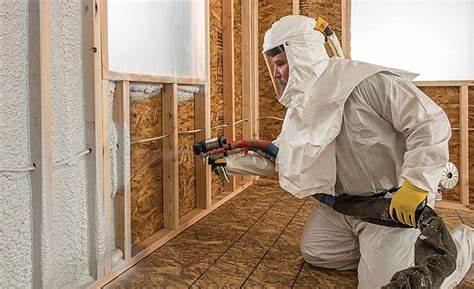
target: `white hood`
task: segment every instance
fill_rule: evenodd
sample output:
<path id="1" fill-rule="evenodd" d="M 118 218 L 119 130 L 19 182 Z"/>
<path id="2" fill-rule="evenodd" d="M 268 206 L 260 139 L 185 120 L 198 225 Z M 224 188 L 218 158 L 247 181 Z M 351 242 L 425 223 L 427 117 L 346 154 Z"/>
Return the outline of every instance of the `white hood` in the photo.
<path id="1" fill-rule="evenodd" d="M 303 16 L 296 15 L 294 16 L 287 16 L 282 18 L 273 24 L 271 28 L 265 33 L 263 47 L 263 54 L 271 49 L 280 45 L 284 46 L 289 67 L 289 79 L 286 87 L 279 99 L 280 103 L 287 107 L 297 96 L 301 96 L 305 87 L 299 84 L 314 81 L 323 73 L 327 66 L 329 58 L 324 46 L 325 38 L 323 34 L 316 30 L 314 30 L 316 23 L 315 19 Z"/>

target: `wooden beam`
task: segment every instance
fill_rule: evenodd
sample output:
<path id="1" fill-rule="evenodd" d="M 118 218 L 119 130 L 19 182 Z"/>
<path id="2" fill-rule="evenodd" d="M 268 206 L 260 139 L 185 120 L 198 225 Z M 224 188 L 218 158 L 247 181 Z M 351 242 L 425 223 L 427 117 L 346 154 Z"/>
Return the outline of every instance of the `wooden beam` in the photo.
<path id="1" fill-rule="evenodd" d="M 113 121 L 116 127 L 118 140 L 117 153 L 117 178 L 118 182 L 117 187 L 117 193 L 114 200 L 115 206 L 115 220 L 116 224 L 115 229 L 115 236 L 116 246 L 122 251 L 125 262 L 131 258 L 131 220 L 130 201 L 131 203 L 130 186 L 131 177 L 130 174 L 130 115 L 129 92 L 129 81 L 122 81 L 116 83 L 115 93 L 113 107 Z"/>
<path id="2" fill-rule="evenodd" d="M 222 2 L 223 42 L 223 98 L 224 111 L 223 113 L 224 123 L 229 125 L 224 128 L 224 137 L 229 141 L 235 141 L 235 98 L 234 75 L 234 29 L 233 0 L 227 0 Z M 228 183 L 225 184 L 224 189 L 227 191 L 234 191 L 236 188 L 236 178 L 231 176 Z"/>
<path id="3" fill-rule="evenodd" d="M 252 55 L 252 14 L 251 16 L 252 8 L 252 0 L 241 0 L 241 39 L 242 83 L 242 119 L 247 119 L 247 122 L 242 123 L 243 138 L 249 139 L 252 138 L 253 120 L 253 106 L 252 99 L 253 101 L 252 80 L 251 78 L 252 74 L 252 66 L 253 62 Z"/>
<path id="4" fill-rule="evenodd" d="M 111 258 L 115 248 L 115 244 L 113 244 L 112 226 L 114 226 L 114 216 L 112 216 L 112 209 L 114 205 L 113 202 L 111 188 L 111 174 L 109 136 L 109 126 L 111 125 L 110 121 L 113 117 L 109 115 L 108 106 L 109 96 L 108 85 L 108 81 L 101 81 L 102 93 L 102 106 L 103 110 L 102 115 L 103 119 L 102 124 L 103 160 L 102 168 L 103 174 L 103 205 L 104 217 L 105 239 L 105 274 L 107 274 L 111 271 L 113 266 Z"/>
<path id="5" fill-rule="evenodd" d="M 198 140 L 207 139 L 211 137 L 211 127 L 210 118 L 211 113 L 210 108 L 211 108 L 210 93 L 210 29 L 209 6 L 209 1 L 205 0 L 205 13 L 206 45 L 205 53 L 206 51 L 205 59 L 207 84 L 200 87 L 199 93 L 195 95 L 195 128 L 202 128 L 203 130 L 195 135 L 197 141 Z M 210 208 L 212 202 L 211 197 L 212 197 L 211 184 L 211 173 L 210 168 L 207 164 L 203 164 L 201 157 L 195 157 L 196 171 L 196 207 L 198 208 L 205 209 Z"/>
<path id="6" fill-rule="evenodd" d="M 469 206 L 469 132 L 468 128 L 469 126 L 468 103 L 468 86 L 463 84 L 460 88 L 459 112 L 460 114 L 460 175 L 461 179 L 460 188 L 460 199 L 461 203 L 465 206 Z"/>
<path id="7" fill-rule="evenodd" d="M 345 57 L 345 58 L 350 59 L 351 57 L 350 53 L 351 53 L 350 45 L 351 43 L 351 0 L 342 0 L 341 5 L 342 3 L 342 47 Z"/>
<path id="8" fill-rule="evenodd" d="M 164 84 L 162 92 L 162 117 L 163 133 L 169 136 L 163 139 L 163 193 L 164 227 L 170 229 L 174 229 L 178 227 L 179 223 L 179 193 L 178 170 L 178 130 L 177 107 L 177 84 Z"/>
<path id="9" fill-rule="evenodd" d="M 101 64 L 102 76 L 105 80 L 104 76 L 104 72 L 108 71 L 108 62 L 109 58 L 108 53 L 108 0 L 100 0 L 101 6 L 102 7 L 101 12 L 101 22 L 100 26 L 101 32 Z"/>
<path id="10" fill-rule="evenodd" d="M 99 280 L 104 274 L 105 266 L 104 262 L 105 256 L 105 252 L 103 247 L 99 238 L 105 230 L 102 213 L 104 208 L 103 181 L 103 114 L 101 64 L 101 28 L 100 13 L 102 8 L 101 3 L 96 0 L 85 0 L 84 35 L 84 42 L 83 47 L 84 53 L 84 84 L 85 106 L 86 134 L 86 146 L 91 149 L 91 153 L 86 159 L 87 183 L 87 203 L 89 215 L 89 261 L 89 270 L 92 277 Z"/>
<path id="11" fill-rule="evenodd" d="M 252 61 L 251 80 L 252 85 L 251 90 L 252 101 L 250 102 L 253 104 L 252 115 L 252 138 L 257 139 L 259 138 L 259 44 L 258 42 L 259 38 L 258 5 L 258 1 L 252 1 L 251 20 L 252 25 L 251 28 L 252 41 L 251 42 L 251 57 Z"/>
<path id="12" fill-rule="evenodd" d="M 295 15 L 299 15 L 300 13 L 299 0 L 293 0 L 292 7 L 292 14 Z"/>
<path id="13" fill-rule="evenodd" d="M 199 93 L 195 95 L 195 127 L 204 129 L 196 134 L 196 140 L 201 140 L 211 138 L 210 109 L 210 96 L 209 85 L 205 86 L 201 86 Z M 196 168 L 196 208 L 206 209 L 210 207 L 212 202 L 211 197 L 211 175 L 210 166 L 202 162 L 201 156 L 196 156 L 195 160 Z"/>
<path id="14" fill-rule="evenodd" d="M 198 85 L 202 85 L 206 84 L 207 80 L 200 78 L 178 77 L 174 77 L 154 75 L 140 74 L 128 73 L 116 72 L 108 70 L 103 72 L 103 78 L 109 80 L 117 81 L 121 81 L 126 80 L 136 82 L 159 83 L 170 84 L 177 83 L 181 84 Z"/>
<path id="15" fill-rule="evenodd" d="M 446 81 L 414 81 L 413 83 L 417 86 L 421 87 L 426 86 L 464 86 L 462 85 L 474 86 L 474 81 L 470 80 L 448 80 Z"/>
<path id="16" fill-rule="evenodd" d="M 51 66 L 50 55 L 51 9 L 49 0 L 39 1 L 30 6 L 30 32 L 32 42 L 29 46 L 29 62 L 31 77 L 29 85 L 30 133 L 30 142 L 31 160 L 36 168 L 31 171 L 32 232 L 32 250 L 33 256 L 32 260 L 33 270 L 32 283 L 34 288 L 46 288 L 51 285 L 48 279 L 52 277 L 47 275 L 45 250 L 51 249 L 53 245 L 50 235 L 52 231 L 51 224 L 53 204 L 52 195 L 52 124 L 51 101 Z"/>

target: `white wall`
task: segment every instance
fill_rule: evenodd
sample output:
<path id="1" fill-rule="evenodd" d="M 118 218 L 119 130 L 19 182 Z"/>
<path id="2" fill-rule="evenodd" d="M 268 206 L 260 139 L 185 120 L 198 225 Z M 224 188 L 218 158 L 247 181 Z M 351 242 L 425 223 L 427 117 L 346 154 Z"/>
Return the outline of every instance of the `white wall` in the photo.
<path id="1" fill-rule="evenodd" d="M 351 55 L 353 59 L 365 61 L 381 65 L 405 69 L 422 74 L 416 80 L 474 80 L 474 0 L 352 0 L 351 33 Z"/>

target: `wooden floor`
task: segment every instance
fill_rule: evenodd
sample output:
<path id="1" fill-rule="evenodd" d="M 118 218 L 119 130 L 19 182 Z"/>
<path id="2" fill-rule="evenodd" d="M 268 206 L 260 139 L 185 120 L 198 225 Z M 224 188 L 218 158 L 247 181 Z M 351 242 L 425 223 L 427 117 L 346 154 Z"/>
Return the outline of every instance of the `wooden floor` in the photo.
<path id="1" fill-rule="evenodd" d="M 258 287 L 279 288 L 357 288 L 357 274 L 351 271 L 341 272 L 313 267 L 304 262 L 299 251 L 299 238 L 310 211 L 317 202 L 312 198 L 300 200 L 283 191 L 275 182 L 261 180 L 182 233 L 120 276 L 104 288 L 178 288 L 191 287 L 195 288 L 236 287 L 253 288 Z M 452 210 L 439 210 L 447 225 L 451 228 L 462 222 L 474 227 L 474 217 L 472 213 Z M 474 282 L 465 282 L 456 288 L 474 288 Z"/>

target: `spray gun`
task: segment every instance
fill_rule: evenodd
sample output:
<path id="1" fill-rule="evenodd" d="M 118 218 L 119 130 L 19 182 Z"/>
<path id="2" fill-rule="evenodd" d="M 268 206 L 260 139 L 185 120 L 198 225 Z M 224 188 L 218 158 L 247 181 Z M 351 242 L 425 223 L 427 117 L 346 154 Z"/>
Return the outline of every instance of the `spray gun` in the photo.
<path id="1" fill-rule="evenodd" d="M 246 154 L 251 151 L 260 155 L 272 161 L 274 161 L 278 153 L 278 148 L 269 141 L 255 140 L 239 140 L 232 142 L 228 142 L 224 137 L 220 136 L 219 137 L 206 140 L 197 141 L 193 146 L 193 150 L 196 155 L 201 155 L 205 165 L 206 161 L 208 157 L 208 163 L 211 164 L 216 171 L 222 181 L 227 182 L 229 181 L 228 173 L 225 168 L 225 157 L 228 156 L 238 154 Z"/>

